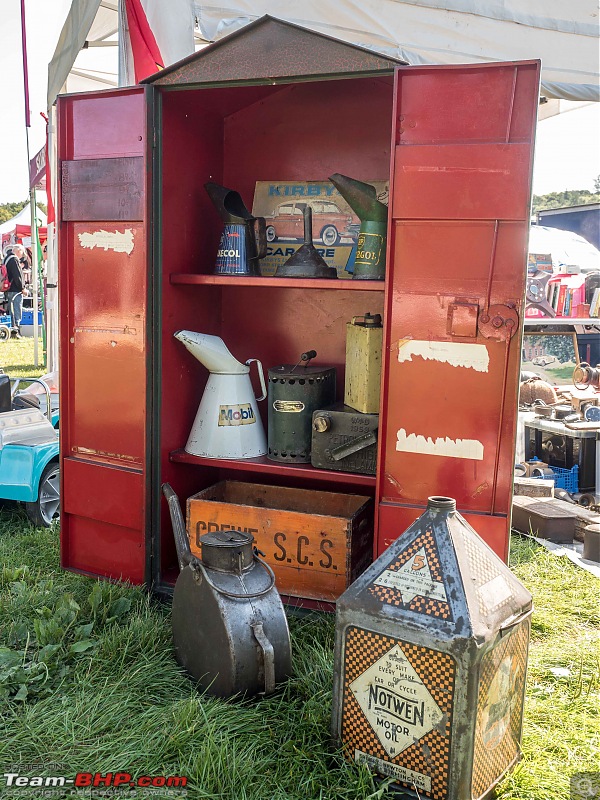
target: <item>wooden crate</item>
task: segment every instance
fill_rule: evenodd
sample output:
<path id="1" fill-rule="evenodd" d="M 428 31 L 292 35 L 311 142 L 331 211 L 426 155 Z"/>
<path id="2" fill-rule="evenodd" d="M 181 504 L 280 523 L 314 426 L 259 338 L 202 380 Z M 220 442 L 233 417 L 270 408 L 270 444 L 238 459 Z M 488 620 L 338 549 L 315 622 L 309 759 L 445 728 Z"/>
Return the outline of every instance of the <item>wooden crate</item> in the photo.
<path id="1" fill-rule="evenodd" d="M 554 498 L 554 481 L 549 481 L 540 479 L 524 477 L 515 477 L 513 487 L 513 492 L 514 496 L 543 497 Z"/>
<path id="2" fill-rule="evenodd" d="M 512 526 L 518 530 L 527 533 L 531 533 L 536 537 L 546 539 L 558 543 L 567 543 L 573 542 L 576 514 L 573 510 L 575 506 L 560 500 L 515 496 L 513 500 L 512 513 Z"/>
<path id="3" fill-rule="evenodd" d="M 584 542 L 585 538 L 585 530 L 589 525 L 600 524 L 600 514 L 592 511 L 584 507 L 578 505 L 573 509 L 576 516 L 574 534 L 575 541 Z"/>
<path id="4" fill-rule="evenodd" d="M 371 498 L 365 496 L 229 481 L 223 481 L 190 497 L 187 502 L 187 529 L 192 553 L 201 556 L 199 537 L 210 531 L 234 529 L 254 534 L 257 548 L 265 554 L 265 560 L 275 572 L 277 588 L 282 595 L 332 602 L 371 564 L 373 541 L 373 510 Z"/>

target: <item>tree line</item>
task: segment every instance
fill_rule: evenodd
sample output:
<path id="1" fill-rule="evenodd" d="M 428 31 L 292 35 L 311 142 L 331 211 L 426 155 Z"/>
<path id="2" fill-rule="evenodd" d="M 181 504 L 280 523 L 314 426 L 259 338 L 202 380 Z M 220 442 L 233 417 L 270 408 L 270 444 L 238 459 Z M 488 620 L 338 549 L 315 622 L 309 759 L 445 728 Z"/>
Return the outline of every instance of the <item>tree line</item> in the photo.
<path id="1" fill-rule="evenodd" d="M 553 192 L 542 195 L 533 195 L 533 212 L 556 208 L 561 208 L 600 202 L 600 174 L 594 181 L 594 191 L 586 190 L 566 190 L 558 192 Z M 22 210 L 28 201 L 27 199 L 21 202 L 12 202 L 0 204 L 0 224 L 12 218 Z M 36 204 L 47 214 L 46 206 L 41 203 Z"/>

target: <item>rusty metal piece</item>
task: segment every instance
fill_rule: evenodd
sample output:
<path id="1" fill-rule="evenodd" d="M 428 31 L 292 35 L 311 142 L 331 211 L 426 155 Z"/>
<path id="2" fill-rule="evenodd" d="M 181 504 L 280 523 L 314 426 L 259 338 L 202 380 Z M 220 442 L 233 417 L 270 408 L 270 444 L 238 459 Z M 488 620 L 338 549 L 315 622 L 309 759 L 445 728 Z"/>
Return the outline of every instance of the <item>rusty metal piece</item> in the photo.
<path id="1" fill-rule="evenodd" d="M 312 430 L 311 462 L 314 467 L 322 469 L 331 469 L 362 474 L 375 474 L 376 470 L 379 415 L 361 413 L 346 405 L 339 403 L 330 408 L 315 411 L 313 415 Z"/>
<path id="2" fill-rule="evenodd" d="M 86 159 L 72 161 L 63 161 L 61 171 L 62 193 L 62 220 L 67 221 L 138 221 L 144 218 L 144 185 L 145 177 L 143 156 L 120 158 Z"/>
<path id="3" fill-rule="evenodd" d="M 582 362 L 574 368 L 573 375 L 573 383 L 577 389 L 585 389 L 591 386 L 596 388 L 600 388 L 600 365 L 593 367 L 586 362 Z"/>
<path id="4" fill-rule="evenodd" d="M 537 270 L 533 275 L 528 277 L 526 289 L 526 308 L 534 308 L 542 311 L 546 317 L 556 317 L 556 311 L 548 302 L 546 294 L 548 282 L 552 276 L 552 273 Z"/>
<path id="5" fill-rule="evenodd" d="M 449 306 L 447 332 L 453 336 L 467 338 L 477 338 L 477 326 L 479 307 L 477 303 L 458 300 Z"/>
<path id="6" fill-rule="evenodd" d="M 502 305 L 492 305 L 483 313 L 479 315 L 478 325 L 479 333 L 486 338 L 500 340 L 507 340 L 513 337 L 518 330 L 519 324 L 519 315 L 515 309 L 507 305 Z"/>

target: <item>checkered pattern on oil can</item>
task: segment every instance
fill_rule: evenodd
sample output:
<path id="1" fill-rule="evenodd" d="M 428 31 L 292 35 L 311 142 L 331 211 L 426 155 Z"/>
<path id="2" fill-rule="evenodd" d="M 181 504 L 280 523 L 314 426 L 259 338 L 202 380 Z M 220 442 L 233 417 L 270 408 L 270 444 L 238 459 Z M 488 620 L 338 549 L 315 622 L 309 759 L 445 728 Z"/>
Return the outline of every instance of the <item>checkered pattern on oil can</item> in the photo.
<path id="1" fill-rule="evenodd" d="M 454 691 L 455 663 L 450 655 L 359 628 L 349 627 L 346 632 L 343 672 L 343 697 L 341 734 L 347 757 L 353 761 L 355 749 L 431 777 L 431 792 L 419 789 L 420 796 L 434 800 L 446 800 L 451 748 L 451 733 Z M 400 648 L 446 717 L 443 735 L 436 729 L 427 734 L 393 758 L 389 757 L 351 691 L 350 684 L 397 644 Z M 413 788 L 408 784 L 397 780 L 398 785 Z"/>
<path id="2" fill-rule="evenodd" d="M 467 553 L 471 574 L 477 588 L 482 586 L 495 578 L 499 573 L 499 568 L 487 555 L 480 543 L 477 536 L 464 525 L 461 530 L 465 547 Z M 492 610 L 486 606 L 480 594 L 477 592 L 480 613 L 484 617 L 489 614 Z M 510 604 L 512 597 L 510 595 L 505 597 L 498 603 L 494 606 L 493 611 L 501 608 L 506 605 Z"/>
<path id="3" fill-rule="evenodd" d="M 401 592 L 397 589 L 372 584 L 369 588 L 369 592 L 383 602 L 396 606 L 403 606 L 415 612 L 425 614 L 446 620 L 452 620 L 452 614 L 448 603 L 435 599 L 417 595 L 407 604 L 403 603 Z M 427 528 L 424 533 L 420 534 L 408 547 L 399 554 L 395 560 L 385 568 L 391 571 L 397 571 L 420 550 L 424 547 L 430 572 L 434 581 L 444 583 L 437 547 L 431 529 Z"/>
<path id="4" fill-rule="evenodd" d="M 472 798 L 480 798 L 511 764 L 518 757 L 519 749 L 524 699 L 527 658 L 530 629 L 530 621 L 528 618 L 483 656 L 480 666 L 480 671 L 477 714 L 474 743 L 474 759 L 472 781 Z M 488 704 L 488 692 L 502 662 L 512 657 L 511 680 L 508 698 L 510 716 L 506 731 L 498 744 L 492 748 L 486 745 L 483 738 L 484 728 L 484 713 Z"/>

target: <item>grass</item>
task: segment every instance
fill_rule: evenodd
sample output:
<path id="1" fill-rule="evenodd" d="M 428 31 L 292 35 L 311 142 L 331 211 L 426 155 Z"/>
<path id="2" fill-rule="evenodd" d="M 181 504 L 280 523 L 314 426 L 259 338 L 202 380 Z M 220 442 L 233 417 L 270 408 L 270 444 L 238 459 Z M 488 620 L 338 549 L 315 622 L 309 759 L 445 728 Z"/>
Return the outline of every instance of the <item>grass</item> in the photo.
<path id="1" fill-rule="evenodd" d="M 38 340 L 38 368 L 34 363 L 34 341 L 32 337 L 24 337 L 19 340 L 13 339 L 6 341 L 0 341 L 0 367 L 11 377 L 38 377 L 45 374 L 46 370 L 43 364 L 43 358 L 42 339 Z"/>
<path id="2" fill-rule="evenodd" d="M 294 676 L 277 695 L 259 702 L 226 702 L 199 695 L 172 658 L 169 607 L 155 601 L 139 588 L 110 584 L 60 570 L 57 529 L 33 529 L 20 508 L 0 511 L 0 738 L 0 774 L 19 764 L 57 765 L 51 773 L 44 766 L 27 774 L 73 774 L 78 771 L 111 772 L 126 770 L 134 775 L 187 775 L 189 799 L 242 800 L 374 800 L 385 795 L 364 769 L 343 761 L 330 744 L 333 619 L 325 616 L 290 620 L 294 657 Z M 498 788 L 495 796 L 501 800 L 568 800 L 571 774 L 598 770 L 600 747 L 598 580 L 528 540 L 517 537 L 512 540 L 511 566 L 535 597 L 523 741 L 523 760 Z M 157 789 L 143 795 L 162 800 L 170 795 Z M 33 796 L 18 788 L 13 797 Z M 53 800 L 63 800 L 61 791 L 51 792 Z M 24 346 L 18 341 L 4 347 Z"/>

